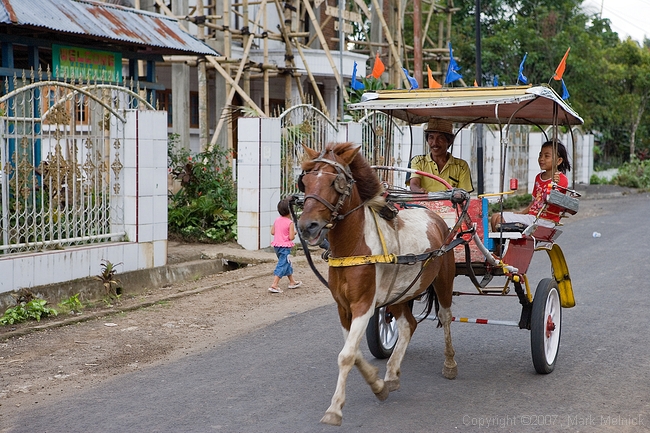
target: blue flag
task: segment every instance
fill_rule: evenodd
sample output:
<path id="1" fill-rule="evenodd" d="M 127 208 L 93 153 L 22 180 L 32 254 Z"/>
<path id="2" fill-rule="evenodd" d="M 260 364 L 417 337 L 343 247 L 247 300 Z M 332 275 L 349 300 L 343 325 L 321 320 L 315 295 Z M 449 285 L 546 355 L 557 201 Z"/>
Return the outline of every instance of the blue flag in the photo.
<path id="1" fill-rule="evenodd" d="M 562 87 L 562 99 L 565 100 L 569 98 L 570 96 L 570 95 L 566 86 L 565 85 L 563 78 L 561 81 Z"/>
<path id="2" fill-rule="evenodd" d="M 493 87 L 495 87 L 499 86 L 498 75 L 495 75 L 493 78 Z"/>
<path id="3" fill-rule="evenodd" d="M 453 56 L 453 52 L 451 42 L 448 43 L 449 50 L 449 54 L 450 58 L 447 73 L 445 79 L 445 84 L 450 83 L 462 78 L 462 76 L 459 72 L 461 68 L 458 65 Z"/>
<path id="4" fill-rule="evenodd" d="M 352 76 L 351 87 L 354 90 L 361 90 L 365 89 L 365 85 L 360 81 L 357 80 L 357 64 L 355 61 L 354 63 Z"/>
<path id="5" fill-rule="evenodd" d="M 419 84 L 418 84 L 416 79 L 415 78 L 410 76 L 408 71 L 406 68 L 402 68 L 410 84 L 410 90 L 418 89 L 419 88 Z"/>
<path id="6" fill-rule="evenodd" d="M 521 63 L 520 64 L 519 69 L 518 82 L 520 82 L 524 84 L 528 84 L 528 80 L 526 76 L 523 73 L 524 64 L 526 60 L 527 56 L 527 52 L 526 52 Z"/>

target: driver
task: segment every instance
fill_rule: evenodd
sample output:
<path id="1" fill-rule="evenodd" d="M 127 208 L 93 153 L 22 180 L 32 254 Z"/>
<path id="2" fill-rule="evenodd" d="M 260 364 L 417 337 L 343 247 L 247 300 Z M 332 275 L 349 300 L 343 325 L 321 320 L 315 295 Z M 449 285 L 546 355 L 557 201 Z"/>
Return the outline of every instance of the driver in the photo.
<path id="1" fill-rule="evenodd" d="M 469 192 L 473 191 L 470 169 L 466 161 L 454 157 L 448 150 L 454 140 L 453 125 L 451 121 L 435 118 L 431 118 L 424 132 L 430 153 L 413 157 L 409 163 L 410 168 L 433 174 L 444 179 L 454 188 L 461 188 Z M 446 187 L 437 180 L 414 173 L 407 177 L 406 184 L 413 192 L 428 192 L 445 191 Z"/>

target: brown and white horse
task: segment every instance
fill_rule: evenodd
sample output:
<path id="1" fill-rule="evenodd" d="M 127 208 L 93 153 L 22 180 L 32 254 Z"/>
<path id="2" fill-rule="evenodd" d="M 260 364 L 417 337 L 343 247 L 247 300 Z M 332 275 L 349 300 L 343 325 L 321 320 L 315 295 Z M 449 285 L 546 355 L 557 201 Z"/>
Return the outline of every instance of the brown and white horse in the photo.
<path id="1" fill-rule="evenodd" d="M 338 355 L 339 374 L 336 389 L 329 407 L 320 422 L 333 425 L 341 425 L 347 376 L 355 364 L 379 400 L 385 400 L 390 392 L 399 388 L 400 366 L 411 337 L 418 324 L 407 301 L 434 290 L 440 306 L 438 313 L 439 325 L 444 328 L 445 344 L 443 375 L 450 379 L 455 378 L 457 371 L 450 331 L 452 294 L 455 271 L 453 252 L 411 264 L 376 263 L 333 267 L 330 260 L 328 282 L 329 288 L 337 304 L 346 344 Z M 450 231 L 442 218 L 428 209 L 418 208 L 403 210 L 390 221 L 375 215 L 385 204 L 382 194 L 383 189 L 376 174 L 359 151 L 360 147 L 350 143 L 328 144 L 322 152 L 304 147 L 309 159 L 302 163 L 303 173 L 299 183 L 305 194 L 304 208 L 297 224 L 302 238 L 312 245 L 318 245 L 326 234 L 331 245 L 330 258 L 358 258 L 362 256 L 385 256 L 386 252 L 396 255 L 419 254 L 440 251 Z M 390 312 L 397 321 L 399 339 L 387 363 L 387 370 L 383 380 L 378 377 L 378 369 L 365 360 L 360 349 L 360 343 L 376 307 L 388 305 Z"/>

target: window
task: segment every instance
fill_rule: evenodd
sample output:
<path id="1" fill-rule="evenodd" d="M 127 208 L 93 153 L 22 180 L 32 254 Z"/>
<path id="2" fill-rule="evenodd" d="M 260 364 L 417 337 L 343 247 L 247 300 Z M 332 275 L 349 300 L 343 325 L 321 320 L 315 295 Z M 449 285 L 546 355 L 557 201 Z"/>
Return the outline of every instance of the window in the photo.
<path id="1" fill-rule="evenodd" d="M 55 123 L 62 124 L 70 124 L 70 117 L 74 111 L 74 121 L 76 125 L 88 125 L 90 116 L 89 111 L 89 98 L 81 94 L 71 94 L 62 87 L 52 86 L 48 86 L 43 88 L 41 95 L 41 107 L 42 113 L 50 112 L 51 116 L 55 116 L 56 120 L 51 117 L 45 120 L 45 124 L 51 124 Z M 57 110 L 57 114 L 51 110 Z"/>
<path id="2" fill-rule="evenodd" d="M 198 128 L 200 123 L 199 118 L 199 96 L 198 92 L 190 92 L 190 127 L 194 128 Z"/>
<path id="3" fill-rule="evenodd" d="M 158 110 L 167 110 L 167 119 L 168 127 L 171 127 L 173 123 L 172 118 L 172 97 L 171 90 L 158 90 L 156 94 L 158 102 Z"/>

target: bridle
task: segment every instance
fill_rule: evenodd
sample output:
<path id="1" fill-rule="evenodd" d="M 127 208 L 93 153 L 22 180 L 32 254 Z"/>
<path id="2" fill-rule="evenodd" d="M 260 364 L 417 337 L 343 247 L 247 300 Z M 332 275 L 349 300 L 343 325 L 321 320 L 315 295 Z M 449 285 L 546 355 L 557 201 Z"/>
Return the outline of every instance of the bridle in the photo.
<path id="1" fill-rule="evenodd" d="M 323 204 L 326 208 L 330 210 L 330 218 L 324 228 L 331 229 L 335 226 L 336 222 L 343 220 L 344 218 L 363 206 L 366 202 L 365 201 L 351 210 L 341 215 L 340 210 L 344 203 L 351 195 L 353 186 L 355 182 L 348 165 L 347 167 L 333 160 L 324 158 L 322 153 L 319 157 L 313 160 L 314 163 L 321 162 L 333 166 L 336 170 L 337 174 L 320 171 L 322 170 L 302 172 L 298 179 L 298 187 L 301 192 L 305 191 L 303 179 L 305 175 L 318 174 L 326 174 L 336 176 L 331 185 L 339 195 L 337 202 L 333 204 L 316 194 L 307 194 L 304 198 L 305 203 L 309 199 L 314 199 Z"/>

